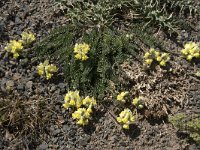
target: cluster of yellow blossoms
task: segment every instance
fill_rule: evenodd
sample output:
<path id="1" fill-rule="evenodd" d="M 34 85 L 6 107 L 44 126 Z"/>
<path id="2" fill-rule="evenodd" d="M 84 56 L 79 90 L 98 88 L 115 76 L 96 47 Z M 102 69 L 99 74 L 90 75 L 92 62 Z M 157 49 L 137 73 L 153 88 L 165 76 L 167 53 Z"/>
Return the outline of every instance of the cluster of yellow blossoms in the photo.
<path id="1" fill-rule="evenodd" d="M 124 111 L 122 111 L 119 115 L 119 117 L 117 117 L 117 121 L 121 124 L 122 124 L 124 129 L 129 129 L 129 125 L 133 123 L 134 121 L 134 117 L 132 112 L 130 112 L 132 111 L 128 109 L 124 109 Z M 142 109 L 144 106 L 144 104 L 143 97 L 139 96 L 140 97 L 135 98 L 132 100 L 132 104 L 138 109 Z M 128 91 L 124 91 L 120 93 L 117 96 L 117 101 L 124 103 L 127 101 L 126 97 L 129 93 Z"/>
<path id="2" fill-rule="evenodd" d="M 194 58 L 200 58 L 200 47 L 198 43 L 192 42 L 190 42 L 184 45 L 184 49 L 181 51 L 184 56 L 185 56 L 188 61 L 190 61 Z"/>
<path id="3" fill-rule="evenodd" d="M 88 59 L 87 53 L 89 52 L 90 48 L 90 46 L 89 45 L 85 43 L 81 43 L 81 44 L 76 43 L 74 48 L 75 58 L 83 61 Z"/>
<path id="4" fill-rule="evenodd" d="M 13 56 L 16 60 L 19 56 L 19 55 L 22 51 L 24 46 L 25 46 L 32 43 L 34 41 L 35 41 L 36 38 L 35 37 L 32 33 L 23 32 L 21 35 L 22 37 L 22 39 L 17 41 L 15 40 L 11 40 L 7 45 L 5 48 L 5 50 L 13 54 Z"/>
<path id="5" fill-rule="evenodd" d="M 45 60 L 44 63 L 40 63 L 37 67 L 37 71 L 40 76 L 45 76 L 48 81 L 53 75 L 53 73 L 57 72 L 57 70 L 58 70 L 56 66 L 52 64 L 51 63 L 50 65 L 48 60 Z"/>
<path id="6" fill-rule="evenodd" d="M 119 117 L 117 117 L 117 121 L 122 124 L 124 129 L 129 129 L 129 125 L 134 123 L 135 119 L 134 115 L 133 114 L 130 109 L 124 109 L 119 115 Z"/>
<path id="7" fill-rule="evenodd" d="M 126 96 L 127 96 L 129 92 L 125 91 L 126 92 L 121 92 L 121 93 L 117 95 L 117 100 L 121 102 L 126 102 L 125 97 Z"/>
<path id="8" fill-rule="evenodd" d="M 92 108 L 95 104 L 96 106 L 96 100 L 92 97 L 90 97 L 88 96 L 83 99 L 80 97 L 79 92 L 80 91 L 69 91 L 65 96 L 65 104 L 64 102 L 63 107 L 67 109 L 71 107 L 78 109 L 73 113 L 72 114 L 72 118 L 76 120 L 77 120 L 77 124 L 82 125 L 84 125 L 83 126 L 88 124 L 90 117 L 91 119 Z M 81 106 L 85 106 L 83 107 L 81 109 Z"/>
<path id="9" fill-rule="evenodd" d="M 11 40 L 7 45 L 5 48 L 5 50 L 12 53 L 14 58 L 17 59 L 19 57 L 19 53 L 21 53 L 23 49 L 22 41 Z"/>
<path id="10" fill-rule="evenodd" d="M 132 102 L 133 105 L 137 107 L 135 108 L 142 109 L 144 106 L 143 101 L 143 97 L 139 96 L 139 97 L 134 98 Z"/>
<path id="11" fill-rule="evenodd" d="M 22 32 L 21 37 L 22 35 L 22 40 L 23 44 L 28 45 L 35 41 L 36 39 L 35 35 L 33 33 L 29 32 Z"/>
<path id="12" fill-rule="evenodd" d="M 169 54 L 165 53 L 162 53 L 156 50 L 151 48 L 148 53 L 147 51 L 144 56 L 145 62 L 146 65 L 149 66 L 151 65 L 153 61 L 157 61 L 158 62 L 160 66 L 166 66 L 166 64 L 169 60 L 170 59 Z"/>

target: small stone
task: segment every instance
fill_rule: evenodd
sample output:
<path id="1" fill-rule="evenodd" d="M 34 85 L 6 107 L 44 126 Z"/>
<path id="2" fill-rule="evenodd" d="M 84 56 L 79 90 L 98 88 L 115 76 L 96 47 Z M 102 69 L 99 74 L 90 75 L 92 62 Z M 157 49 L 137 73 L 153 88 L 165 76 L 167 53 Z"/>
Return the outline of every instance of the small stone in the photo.
<path id="1" fill-rule="evenodd" d="M 44 142 L 39 146 L 39 150 L 46 150 L 48 148 L 48 144 Z"/>
<path id="2" fill-rule="evenodd" d="M 88 142 L 87 141 L 85 138 L 80 138 L 79 141 L 80 146 L 86 146 Z"/>
<path id="3" fill-rule="evenodd" d="M 24 91 L 25 87 L 24 84 L 20 84 L 17 86 L 17 90 Z"/>
<path id="4" fill-rule="evenodd" d="M 56 86 L 55 85 L 51 86 L 50 91 L 50 92 L 54 92 L 56 90 Z"/>
<path id="5" fill-rule="evenodd" d="M 27 66 L 29 61 L 28 58 L 24 58 L 26 59 L 22 59 L 21 58 L 20 63 L 23 67 Z"/>
<path id="6" fill-rule="evenodd" d="M 16 73 L 14 74 L 12 79 L 16 81 L 17 80 L 21 79 L 21 75 L 18 73 Z"/>
<path id="7" fill-rule="evenodd" d="M 32 81 L 28 81 L 26 84 L 26 88 L 28 89 L 32 89 L 33 85 L 33 82 Z"/>
<path id="8" fill-rule="evenodd" d="M 62 83 L 59 83 L 58 86 L 60 89 L 60 90 L 62 93 L 66 91 L 66 84 Z"/>
<path id="9" fill-rule="evenodd" d="M 17 16 L 15 18 L 15 24 L 21 24 L 22 23 L 21 19 Z"/>
<path id="10" fill-rule="evenodd" d="M 56 136 L 61 132 L 60 129 L 57 129 L 53 131 L 53 135 Z"/>
<path id="11" fill-rule="evenodd" d="M 55 144 L 57 143 L 58 139 L 59 138 L 55 137 L 50 140 Z"/>

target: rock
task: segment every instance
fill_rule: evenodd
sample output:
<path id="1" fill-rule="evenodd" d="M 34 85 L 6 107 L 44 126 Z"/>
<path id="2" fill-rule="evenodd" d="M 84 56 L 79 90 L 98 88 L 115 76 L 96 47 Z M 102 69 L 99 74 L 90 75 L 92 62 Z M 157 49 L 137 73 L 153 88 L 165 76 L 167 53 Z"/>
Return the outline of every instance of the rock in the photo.
<path id="1" fill-rule="evenodd" d="M 56 90 L 56 86 L 54 85 L 52 85 L 50 89 L 50 92 L 54 92 Z"/>
<path id="2" fill-rule="evenodd" d="M 39 146 L 39 150 L 46 150 L 48 148 L 48 144 L 45 142 L 44 142 Z"/>
<path id="3" fill-rule="evenodd" d="M 21 79 L 22 76 L 18 73 L 16 73 L 14 74 L 12 79 L 15 81 Z"/>
<path id="4" fill-rule="evenodd" d="M 4 76 L 5 76 L 5 74 L 4 70 L 0 68 L 0 78 Z"/>
<path id="5" fill-rule="evenodd" d="M 52 134 L 55 136 L 56 136 L 62 131 L 59 129 L 55 129 L 57 130 L 54 130 Z"/>
<path id="6" fill-rule="evenodd" d="M 86 146 L 88 142 L 87 141 L 85 138 L 80 138 L 79 141 L 80 146 Z"/>
<path id="7" fill-rule="evenodd" d="M 58 138 L 56 137 L 54 137 L 50 140 L 55 144 L 56 144 L 58 140 Z"/>
<path id="8" fill-rule="evenodd" d="M 26 59 L 22 59 L 21 58 L 20 63 L 23 67 L 27 66 L 29 61 L 28 58 L 24 58 Z"/>
<path id="9" fill-rule="evenodd" d="M 66 84 L 64 83 L 59 83 L 58 86 L 59 87 L 61 92 L 63 93 L 66 92 Z"/>
<path id="10" fill-rule="evenodd" d="M 17 90 L 24 91 L 25 87 L 24 84 L 20 83 L 21 84 L 17 85 Z"/>
<path id="11" fill-rule="evenodd" d="M 28 81 L 26 84 L 26 88 L 29 89 L 31 89 L 32 91 L 33 83 L 32 81 Z"/>
<path id="12" fill-rule="evenodd" d="M 15 24 L 17 25 L 22 23 L 21 19 L 17 16 L 15 18 Z"/>

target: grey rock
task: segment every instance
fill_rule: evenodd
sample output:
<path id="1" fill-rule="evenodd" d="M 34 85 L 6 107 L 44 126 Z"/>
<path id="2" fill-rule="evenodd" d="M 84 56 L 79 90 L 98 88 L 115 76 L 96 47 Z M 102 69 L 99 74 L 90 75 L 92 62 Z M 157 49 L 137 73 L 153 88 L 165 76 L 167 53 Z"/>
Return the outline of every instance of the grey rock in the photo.
<path id="1" fill-rule="evenodd" d="M 57 129 L 53 131 L 53 135 L 56 136 L 62 131 L 59 129 Z"/>
<path id="2" fill-rule="evenodd" d="M 29 61 L 28 58 L 24 58 L 26 59 L 22 59 L 21 58 L 20 63 L 23 67 L 27 66 Z"/>
<path id="3" fill-rule="evenodd" d="M 66 91 L 66 84 L 64 83 L 59 83 L 58 86 L 60 89 L 62 93 Z"/>
<path id="4" fill-rule="evenodd" d="M 54 85 L 52 85 L 50 89 L 50 92 L 54 92 L 56 90 L 56 86 Z"/>
<path id="5" fill-rule="evenodd" d="M 80 138 L 79 141 L 80 146 L 86 146 L 88 142 L 87 141 L 85 138 Z"/>
<path id="6" fill-rule="evenodd" d="M 24 84 L 21 84 L 17 85 L 17 90 L 24 91 L 25 88 Z"/>
<path id="7" fill-rule="evenodd" d="M 39 150 L 46 150 L 48 148 L 48 144 L 44 142 L 39 146 Z"/>
<path id="8" fill-rule="evenodd" d="M 56 144 L 58 140 L 58 138 L 56 137 L 54 137 L 50 140 L 55 144 Z"/>
<path id="9" fill-rule="evenodd" d="M 15 18 L 15 24 L 17 24 L 17 25 L 22 23 L 21 19 L 17 16 Z"/>
<path id="10" fill-rule="evenodd" d="M 33 85 L 33 82 L 32 81 L 28 81 L 26 84 L 26 88 L 28 89 L 32 89 Z"/>

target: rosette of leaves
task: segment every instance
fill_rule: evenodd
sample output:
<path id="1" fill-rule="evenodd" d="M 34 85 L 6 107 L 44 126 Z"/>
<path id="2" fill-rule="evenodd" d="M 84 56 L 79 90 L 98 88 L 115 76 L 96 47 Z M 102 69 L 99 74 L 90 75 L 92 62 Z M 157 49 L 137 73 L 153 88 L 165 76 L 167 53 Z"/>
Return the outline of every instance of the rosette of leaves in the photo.
<path id="1" fill-rule="evenodd" d="M 85 32 L 80 30 L 82 29 L 80 28 L 68 25 L 70 26 L 60 28 L 52 33 L 44 40 L 37 44 L 35 48 L 39 55 L 43 56 L 46 55 L 52 57 L 60 63 L 63 67 L 63 72 L 65 73 L 65 77 L 68 83 L 69 89 L 78 89 L 86 94 L 90 93 L 96 97 L 98 95 L 106 90 L 106 88 L 109 88 L 108 83 L 111 79 L 114 83 L 118 83 L 118 77 L 117 72 L 120 70 L 117 66 L 129 57 L 132 57 L 136 54 L 137 46 L 127 38 L 126 39 L 126 34 L 120 34 L 117 30 L 106 28 L 103 30 L 99 30 L 98 28 L 94 28 Z M 83 42 L 89 44 L 90 48 L 89 52 L 87 53 L 88 59 L 84 61 L 78 60 L 75 57 L 74 50 L 73 50 L 76 43 L 81 43 Z"/>

